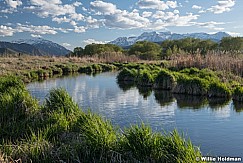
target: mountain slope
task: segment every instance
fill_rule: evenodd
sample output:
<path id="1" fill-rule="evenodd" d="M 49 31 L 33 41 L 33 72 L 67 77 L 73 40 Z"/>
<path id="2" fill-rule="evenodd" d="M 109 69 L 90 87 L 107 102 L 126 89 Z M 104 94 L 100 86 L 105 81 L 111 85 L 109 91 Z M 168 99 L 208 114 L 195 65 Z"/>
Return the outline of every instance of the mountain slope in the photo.
<path id="1" fill-rule="evenodd" d="M 71 51 L 60 45 L 51 41 L 42 39 L 40 38 L 36 39 L 31 39 L 23 40 L 23 39 L 21 40 L 13 41 L 13 43 L 21 44 L 25 43 L 23 44 L 28 44 L 33 46 L 37 49 L 39 49 L 42 53 L 42 55 L 49 55 L 62 56 L 66 55 L 71 52 Z"/>
<path id="2" fill-rule="evenodd" d="M 157 42 L 161 42 L 165 40 L 176 40 L 186 38 L 188 37 L 202 39 L 209 39 L 213 41 L 219 42 L 223 37 L 227 37 L 230 36 L 230 35 L 224 32 L 219 32 L 214 34 L 200 33 L 181 34 L 174 33 L 168 32 L 145 32 L 140 35 L 141 36 L 135 37 L 120 37 L 108 43 L 113 44 L 123 47 L 127 47 L 132 45 L 138 41 L 144 41 Z"/>
<path id="3" fill-rule="evenodd" d="M 34 55 L 43 55 L 43 53 L 38 49 L 31 45 L 24 43 L 19 44 L 7 42 L 0 42 L 0 48 L 4 49 L 8 49 L 8 51 L 13 51 L 17 53 L 27 54 Z M 6 50 L 5 52 L 7 52 Z"/>

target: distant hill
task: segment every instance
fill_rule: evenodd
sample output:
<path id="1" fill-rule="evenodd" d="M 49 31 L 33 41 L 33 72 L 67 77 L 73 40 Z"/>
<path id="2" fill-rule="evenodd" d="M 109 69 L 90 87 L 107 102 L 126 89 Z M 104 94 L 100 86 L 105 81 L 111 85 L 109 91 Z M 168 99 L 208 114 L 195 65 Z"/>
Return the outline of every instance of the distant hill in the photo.
<path id="1" fill-rule="evenodd" d="M 140 35 L 141 36 L 133 37 L 120 37 L 108 43 L 113 44 L 123 47 L 128 47 L 132 45 L 138 41 L 143 41 L 158 42 L 162 42 L 166 40 L 176 40 L 186 38 L 188 37 L 201 39 L 205 40 L 208 39 L 213 41 L 218 42 L 224 37 L 226 37 L 230 36 L 230 35 L 224 32 L 219 32 L 214 34 L 200 33 L 179 34 L 176 33 L 166 32 L 145 32 Z"/>
<path id="2" fill-rule="evenodd" d="M 70 51 L 64 47 L 51 41 L 46 40 L 38 38 L 39 39 L 16 40 L 18 41 L 8 42 L 0 42 L 0 48 L 2 48 L 2 51 L 1 49 L 0 54 L 5 54 L 9 52 L 13 53 L 17 53 L 33 55 L 39 55 L 44 56 L 42 55 L 51 56 L 62 56 L 66 55 L 71 52 Z"/>
<path id="3" fill-rule="evenodd" d="M 19 54 L 15 51 L 7 48 L 0 48 L 0 56 L 4 56 L 7 55 L 5 56 L 10 55 L 14 55 Z"/>

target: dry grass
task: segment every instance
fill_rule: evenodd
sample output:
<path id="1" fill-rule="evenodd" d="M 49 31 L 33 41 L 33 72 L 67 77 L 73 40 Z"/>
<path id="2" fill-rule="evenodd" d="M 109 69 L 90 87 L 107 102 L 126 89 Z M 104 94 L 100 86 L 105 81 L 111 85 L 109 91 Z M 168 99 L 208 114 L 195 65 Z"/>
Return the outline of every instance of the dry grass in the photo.
<path id="1" fill-rule="evenodd" d="M 40 69 L 44 67 L 49 68 L 47 67 L 53 66 L 57 64 L 75 64 L 79 66 L 87 65 L 93 63 L 102 63 L 123 62 L 137 62 L 138 58 L 134 56 L 127 56 L 121 53 L 105 53 L 107 54 L 102 54 L 98 56 L 88 57 L 79 58 L 77 57 L 58 57 L 32 56 L 28 56 L 14 57 L 16 56 L 8 57 L 0 57 L 0 76 L 5 74 L 16 73 L 20 74 L 24 71 L 29 70 L 36 70 Z"/>
<path id="2" fill-rule="evenodd" d="M 169 62 L 171 67 L 175 67 L 180 69 L 184 68 L 195 67 L 200 69 L 204 68 L 208 68 L 215 71 L 221 71 L 234 74 L 239 76 L 243 76 L 243 57 L 242 55 L 234 56 L 227 55 L 221 54 L 223 55 L 213 54 L 209 54 L 205 56 L 199 55 L 176 55 L 172 57 L 171 56 L 171 61 Z"/>

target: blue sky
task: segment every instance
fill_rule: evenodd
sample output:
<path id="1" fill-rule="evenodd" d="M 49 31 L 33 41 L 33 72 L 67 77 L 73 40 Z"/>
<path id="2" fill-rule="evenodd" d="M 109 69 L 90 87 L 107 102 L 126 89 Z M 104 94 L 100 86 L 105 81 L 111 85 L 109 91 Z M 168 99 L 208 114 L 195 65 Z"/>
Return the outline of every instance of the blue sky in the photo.
<path id="1" fill-rule="evenodd" d="M 9 41 L 21 39 L 36 38 L 40 38 L 47 39 L 60 44 L 71 50 L 75 47 L 80 46 L 84 47 L 88 43 L 104 43 L 115 39 L 122 36 L 137 36 L 144 32 L 155 31 L 161 32 L 166 31 L 170 31 L 176 33 L 185 33 L 202 32 L 213 33 L 223 31 L 235 36 L 243 36 L 243 21 L 241 17 L 243 14 L 243 0 L 153 0 L 95 0 L 91 1 L 83 0 L 0 0 L 0 41 Z"/>

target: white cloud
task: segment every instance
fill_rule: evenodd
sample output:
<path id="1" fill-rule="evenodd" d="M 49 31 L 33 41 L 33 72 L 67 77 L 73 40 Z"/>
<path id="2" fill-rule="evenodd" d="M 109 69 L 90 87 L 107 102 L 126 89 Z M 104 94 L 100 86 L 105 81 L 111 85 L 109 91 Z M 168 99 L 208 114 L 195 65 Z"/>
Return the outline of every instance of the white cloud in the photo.
<path id="1" fill-rule="evenodd" d="M 131 12 L 124 10 L 117 9 L 116 5 L 112 4 L 113 3 L 108 3 L 101 1 L 90 2 L 93 12 L 94 12 L 98 15 L 102 16 L 102 18 L 97 22 L 102 24 L 102 23 L 109 28 L 129 29 L 134 28 L 140 28 L 146 26 L 149 22 L 150 21 L 146 18 L 139 15 L 138 10 L 134 10 Z"/>
<path id="2" fill-rule="evenodd" d="M 179 14 L 181 12 L 178 10 L 174 10 L 173 13 L 175 14 Z"/>
<path id="3" fill-rule="evenodd" d="M 2 37 L 9 36 L 13 36 L 13 35 L 15 32 L 16 31 L 12 28 L 7 26 L 1 25 L 0 28 L 0 36 Z"/>
<path id="4" fill-rule="evenodd" d="M 39 35 L 31 34 L 31 37 L 36 38 L 41 38 L 43 36 Z"/>
<path id="5" fill-rule="evenodd" d="M 2 13 L 11 14 L 15 12 L 17 12 L 17 10 L 13 8 L 8 8 L 10 9 L 4 9 L 0 11 Z"/>
<path id="6" fill-rule="evenodd" d="M 70 24 L 73 26 L 77 26 L 77 23 L 76 22 L 72 20 L 71 22 L 70 20 Z"/>
<path id="7" fill-rule="evenodd" d="M 120 11 L 122 10 L 118 11 L 115 14 L 111 15 L 106 15 L 105 18 L 105 22 L 104 22 L 106 26 L 113 28 L 127 29 L 138 28 L 146 27 L 150 22 L 149 19 L 143 17 L 138 14 L 140 13 L 132 13 L 134 12 L 129 13 L 128 11 Z"/>
<path id="8" fill-rule="evenodd" d="M 237 32 L 231 32 L 227 31 L 226 33 L 227 33 L 232 36 L 236 36 L 234 37 L 238 36 L 242 36 L 242 34 Z"/>
<path id="9" fill-rule="evenodd" d="M 29 32 L 33 34 L 38 34 L 42 35 L 47 34 L 53 34 L 51 35 L 57 34 L 57 32 L 55 28 L 48 26 L 45 25 L 43 26 L 26 25 L 23 25 L 18 23 L 16 29 L 17 32 Z"/>
<path id="10" fill-rule="evenodd" d="M 65 22 L 70 22 L 72 20 L 68 19 L 65 15 L 64 17 L 58 18 L 59 17 L 55 17 L 51 20 L 54 21 L 55 21 L 59 23 L 59 24 Z"/>
<path id="11" fill-rule="evenodd" d="M 151 23 L 149 29 L 155 29 L 157 30 L 166 28 L 164 27 L 175 26 L 189 26 L 193 25 L 192 21 L 198 19 L 199 15 L 193 15 L 192 13 L 188 13 L 188 14 L 184 16 L 180 16 L 179 14 L 175 14 L 174 12 L 169 12 L 157 11 L 152 17 L 156 19 L 155 22 Z"/>
<path id="12" fill-rule="evenodd" d="M 212 7 L 207 10 L 216 14 L 220 14 L 222 13 L 231 11 L 231 9 L 235 4 L 235 0 L 225 0 L 221 1 L 218 1 L 218 4 L 214 6 L 212 6 Z"/>
<path id="13" fill-rule="evenodd" d="M 83 43 L 86 45 L 94 43 L 97 44 L 104 44 L 108 42 L 109 41 L 100 41 L 93 39 L 86 39 L 88 40 L 84 40 Z"/>
<path id="14" fill-rule="evenodd" d="M 206 10 L 201 10 L 197 13 L 206 13 Z"/>
<path id="15" fill-rule="evenodd" d="M 5 0 L 5 1 L 9 6 L 13 8 L 17 8 L 17 6 L 21 6 L 22 5 L 22 1 L 20 0 Z"/>
<path id="16" fill-rule="evenodd" d="M 82 33 L 86 31 L 86 28 L 83 26 L 75 26 L 74 30 L 73 31 L 77 33 Z"/>
<path id="17" fill-rule="evenodd" d="M 68 43 L 62 43 L 62 45 L 66 47 L 70 47 L 72 45 Z"/>
<path id="18" fill-rule="evenodd" d="M 77 2 L 77 1 L 72 4 L 76 7 L 77 7 L 83 4 L 81 2 Z"/>
<path id="19" fill-rule="evenodd" d="M 152 12 L 145 11 L 142 13 L 142 17 L 146 18 L 151 16 L 152 14 Z"/>
<path id="20" fill-rule="evenodd" d="M 137 6 L 138 5 L 140 9 L 150 9 L 165 10 L 170 8 L 174 8 L 178 7 L 177 1 L 168 1 L 164 2 L 166 1 L 154 0 L 140 0 L 137 2 Z"/>
<path id="21" fill-rule="evenodd" d="M 101 1 L 95 1 L 90 3 L 91 7 L 91 9 L 98 12 L 97 14 L 101 14 L 110 15 L 115 13 L 117 9 L 116 6 L 115 4 L 114 6 L 114 4 Z"/>
<path id="22" fill-rule="evenodd" d="M 217 25 L 221 25 L 226 24 L 222 22 L 218 22 L 210 21 L 211 22 L 207 22 L 199 23 L 195 22 L 195 25 L 197 25 L 201 27 L 206 28 L 213 30 L 220 31 L 224 30 L 224 28 L 218 27 L 217 26 Z"/>
<path id="23" fill-rule="evenodd" d="M 197 5 L 193 5 L 192 8 L 193 9 L 202 9 L 202 7 Z"/>
<path id="24" fill-rule="evenodd" d="M 33 6 L 32 6 L 25 8 L 31 10 L 41 17 L 45 17 L 43 18 L 50 16 L 54 17 L 62 15 L 71 14 L 77 13 L 75 12 L 75 8 L 77 5 L 76 1 L 74 4 L 65 4 L 64 6 L 60 0 L 30 0 L 30 1 Z"/>
<path id="25" fill-rule="evenodd" d="M 78 13 L 72 13 L 71 15 L 70 13 L 70 18 L 75 20 L 80 21 L 84 19 L 84 16 L 82 14 Z"/>

